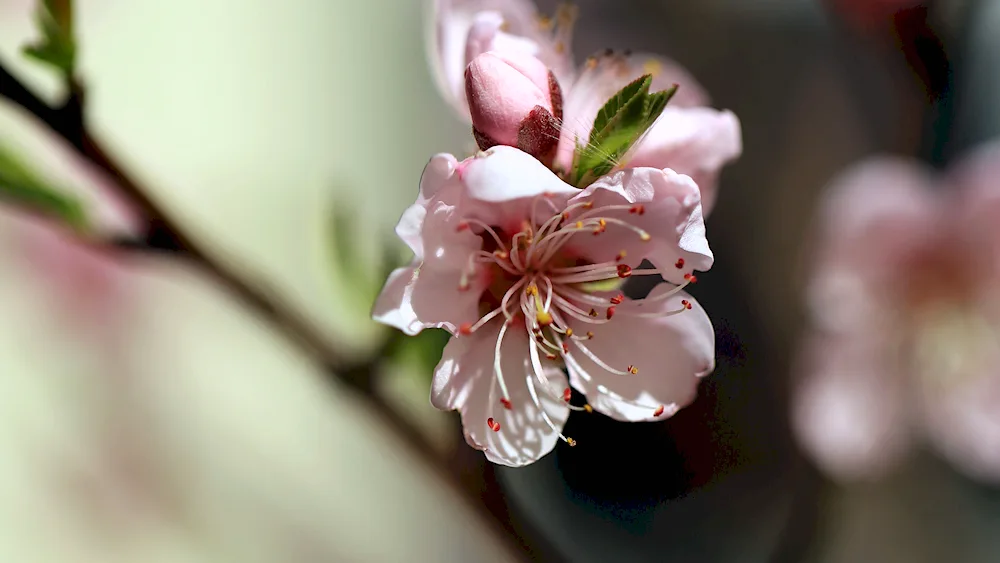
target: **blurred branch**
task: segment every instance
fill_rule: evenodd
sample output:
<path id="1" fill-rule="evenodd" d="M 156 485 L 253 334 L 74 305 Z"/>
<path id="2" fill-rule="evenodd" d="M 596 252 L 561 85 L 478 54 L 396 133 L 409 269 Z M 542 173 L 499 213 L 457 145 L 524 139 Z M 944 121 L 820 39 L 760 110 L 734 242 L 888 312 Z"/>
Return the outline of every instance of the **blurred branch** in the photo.
<path id="1" fill-rule="evenodd" d="M 462 484 L 446 460 L 436 455 L 427 438 L 370 388 L 377 362 L 392 348 L 398 345 L 399 334 L 394 333 L 368 361 L 359 363 L 346 360 L 316 326 L 273 292 L 260 277 L 215 256 L 188 234 L 181 224 L 152 198 L 149 190 L 145 189 L 116 162 L 87 128 L 84 113 L 84 87 L 77 81 L 70 78 L 69 93 L 65 102 L 57 107 L 50 106 L 25 87 L 0 61 L 0 99 L 5 99 L 32 115 L 68 143 L 85 159 L 108 175 L 119 193 L 134 206 L 145 220 L 148 229 L 138 238 L 121 238 L 98 240 L 83 238 L 80 242 L 111 251 L 162 255 L 184 260 L 199 269 L 231 293 L 262 319 L 277 328 L 305 354 L 316 362 L 329 377 L 355 390 L 391 430 L 399 436 L 413 454 L 465 501 L 475 513 L 488 518 L 486 509 Z M 517 537 L 507 537 L 509 545 L 518 546 Z"/>

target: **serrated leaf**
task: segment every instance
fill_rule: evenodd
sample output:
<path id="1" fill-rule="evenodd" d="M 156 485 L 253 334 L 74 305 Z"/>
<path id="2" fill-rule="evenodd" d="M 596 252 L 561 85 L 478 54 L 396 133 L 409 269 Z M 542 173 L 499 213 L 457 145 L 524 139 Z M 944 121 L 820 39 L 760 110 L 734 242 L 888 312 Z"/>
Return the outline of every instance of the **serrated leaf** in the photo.
<path id="1" fill-rule="evenodd" d="M 40 0 L 36 8 L 35 19 L 41 35 L 40 41 L 22 48 L 23 55 L 45 64 L 52 66 L 68 79 L 72 77 L 75 71 L 76 53 L 76 47 L 73 29 L 73 11 L 72 0 Z"/>
<path id="2" fill-rule="evenodd" d="M 84 206 L 79 199 L 63 190 L 53 186 L 22 164 L 15 154 L 0 144 L 0 199 L 10 201 L 19 206 L 28 208 L 46 216 L 54 218 L 79 231 L 84 231 L 88 225 Z"/>
<path id="3" fill-rule="evenodd" d="M 578 146 L 574 158 L 572 183 L 582 189 L 601 176 L 609 172 L 623 161 L 630 150 L 658 118 L 676 91 L 676 86 L 666 91 L 650 93 L 652 75 L 644 75 L 630 83 L 612 97 L 597 114 L 586 146 Z"/>

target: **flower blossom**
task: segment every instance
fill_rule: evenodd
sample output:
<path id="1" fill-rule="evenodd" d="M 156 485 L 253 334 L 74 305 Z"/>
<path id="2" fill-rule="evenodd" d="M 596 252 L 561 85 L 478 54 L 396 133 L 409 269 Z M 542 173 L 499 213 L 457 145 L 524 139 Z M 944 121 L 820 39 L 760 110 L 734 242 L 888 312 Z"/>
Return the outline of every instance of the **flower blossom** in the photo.
<path id="1" fill-rule="evenodd" d="M 413 334 L 430 327 L 446 329 L 453 335 L 435 372 L 430 402 L 441 410 L 459 410 L 468 443 L 499 465 L 520 466 L 532 463 L 553 449 L 558 441 L 576 444 L 561 432 L 571 410 L 596 410 L 622 422 L 665 419 L 694 399 L 698 378 L 714 370 L 714 332 L 705 311 L 682 288 L 695 280 L 694 272 L 710 269 L 713 258 L 706 239 L 698 188 L 690 178 L 665 169 L 639 168 L 611 173 L 582 190 L 565 183 L 535 158 L 513 147 L 497 146 L 461 162 L 447 153 L 435 156 L 424 170 L 417 202 L 405 211 L 395 231 L 415 254 L 412 265 L 394 270 L 374 307 L 374 319 Z M 645 299 L 632 300 L 619 292 L 623 280 L 641 274 L 665 278 Z M 571 405 L 571 387 L 586 395 L 589 404 Z M 653 268 L 639 268 L 645 258 Z"/>
<path id="2" fill-rule="evenodd" d="M 1000 482 L 1000 265 L 1000 150 L 999 144 L 982 150 L 939 181 L 908 161 L 878 160 L 862 165 L 834 184 L 822 210 L 816 262 L 808 293 L 814 330 L 801 360 L 803 374 L 793 406 L 793 422 L 803 447 L 832 475 L 846 480 L 876 478 L 891 470 L 920 438 L 927 441 L 957 468 L 975 479 Z"/>
<path id="3" fill-rule="evenodd" d="M 511 53 L 536 57 L 551 70 L 563 95 L 562 124 L 555 164 L 557 169 L 569 170 L 577 144 L 585 144 L 597 113 L 609 98 L 634 79 L 646 74 L 653 75 L 652 91 L 666 90 L 675 84 L 679 85 L 678 91 L 654 125 L 630 152 L 629 160 L 619 166 L 667 168 L 692 177 L 702 192 L 702 204 L 707 214 L 714 203 L 718 173 L 722 166 L 738 157 L 742 151 L 740 122 L 733 113 L 705 107 L 710 102 L 703 89 L 688 72 L 672 61 L 652 54 L 607 52 L 588 59 L 582 69 L 575 69 L 571 51 L 572 28 L 577 14 L 574 9 L 562 5 L 554 18 L 538 15 L 531 2 L 524 0 L 434 0 L 433 5 L 431 60 L 441 92 L 465 121 L 471 121 L 463 80 L 465 68 L 482 53 Z"/>

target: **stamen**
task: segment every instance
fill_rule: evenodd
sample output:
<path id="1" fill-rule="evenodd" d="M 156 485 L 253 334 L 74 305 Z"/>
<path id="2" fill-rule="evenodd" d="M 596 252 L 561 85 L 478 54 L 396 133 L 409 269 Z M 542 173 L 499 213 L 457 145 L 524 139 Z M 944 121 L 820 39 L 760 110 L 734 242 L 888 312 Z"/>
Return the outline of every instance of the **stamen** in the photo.
<path id="1" fill-rule="evenodd" d="M 535 388 L 533 378 L 529 376 L 525 378 L 531 398 L 544 422 L 548 425 L 553 432 L 557 434 L 559 438 L 571 446 L 575 446 L 576 441 L 563 435 L 559 430 L 559 428 L 554 424 L 538 398 Z"/>
<path id="2" fill-rule="evenodd" d="M 625 264 L 619 264 L 617 267 L 617 273 L 618 277 L 622 278 L 626 278 L 632 275 L 632 268 Z"/>
<path id="3" fill-rule="evenodd" d="M 634 375 L 638 373 L 638 368 L 633 365 L 629 365 L 627 369 L 628 372 Z"/>
<path id="4" fill-rule="evenodd" d="M 634 204 L 629 210 L 629 214 L 633 214 L 644 215 L 645 211 L 644 205 L 640 204 Z"/>
<path id="5" fill-rule="evenodd" d="M 697 277 L 690 273 L 684 275 L 684 279 L 689 283 L 696 283 L 697 281 Z"/>
<path id="6" fill-rule="evenodd" d="M 679 258 L 675 264 L 676 269 L 681 269 L 685 266 L 685 262 L 684 258 Z"/>
<path id="7" fill-rule="evenodd" d="M 616 259 L 615 257 L 616 262 L 621 262 L 620 261 L 625 259 L 627 255 L 627 251 L 623 249 L 617 254 Z"/>
<path id="8" fill-rule="evenodd" d="M 489 428 L 495 432 L 499 432 L 500 428 L 500 424 L 491 417 L 487 419 L 487 424 Z"/>
<path id="9" fill-rule="evenodd" d="M 500 402 L 504 407 L 504 408 L 508 410 L 512 410 L 512 405 L 511 401 L 505 398 L 500 398 Z"/>
<path id="10" fill-rule="evenodd" d="M 606 313 L 606 319 L 611 320 L 615 313 L 616 308 L 613 306 L 611 306 L 607 308 Z"/>
<path id="11" fill-rule="evenodd" d="M 624 295 L 623 294 L 619 294 L 610 299 L 610 303 L 614 305 L 618 305 L 622 303 L 624 299 Z"/>

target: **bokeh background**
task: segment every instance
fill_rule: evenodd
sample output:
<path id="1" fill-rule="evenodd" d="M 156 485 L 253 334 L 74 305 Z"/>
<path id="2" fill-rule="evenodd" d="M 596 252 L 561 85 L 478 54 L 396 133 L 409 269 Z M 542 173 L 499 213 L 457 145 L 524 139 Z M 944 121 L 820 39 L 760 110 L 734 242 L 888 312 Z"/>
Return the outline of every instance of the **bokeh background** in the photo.
<path id="1" fill-rule="evenodd" d="M 743 123 L 745 154 L 723 173 L 718 204 L 707 226 L 718 263 L 694 291 L 718 328 L 719 370 L 703 384 L 698 402 L 665 423 L 624 426 L 596 416 L 571 419 L 571 433 L 589 447 L 562 449 L 521 471 L 491 468 L 464 444 L 454 418 L 427 405 L 427 365 L 415 354 L 387 359 L 369 387 L 429 438 L 473 499 L 494 516 L 481 519 L 414 456 L 356 393 L 321 373 L 224 291 L 193 270 L 156 258 L 113 261 L 95 254 L 78 258 L 120 309 L 115 321 L 76 314 L 60 273 L 23 248 L 25 236 L 53 248 L 65 243 L 26 217 L 4 210 L 0 223 L 0 561 L 500 561 L 525 557 L 549 561 L 996 561 L 1000 555 L 1000 494 L 962 478 L 930 454 L 919 456 L 881 482 L 847 486 L 827 482 L 798 452 L 787 425 L 789 380 L 802 323 L 803 254 L 819 193 L 836 172 L 860 158 L 881 153 L 912 155 L 938 166 L 998 132 L 1000 113 L 995 110 L 1000 2 L 978 0 L 925 2 L 782 0 L 616 1 L 584 0 L 574 46 L 578 60 L 609 47 L 660 52 L 686 65 L 711 94 L 714 106 L 734 110 Z M 279 292 L 326 330 L 344 354 L 360 358 L 376 353 L 387 334 L 367 318 L 381 265 L 398 250 L 391 227 L 413 198 L 421 169 L 433 152 L 468 153 L 471 137 L 437 95 L 426 62 L 423 5 L 415 0 L 328 1 L 78 0 L 78 24 L 90 124 L 163 204 L 220 254 L 262 273 Z M 26 116 L 0 102 L 0 141 L 13 145 L 48 177 L 95 198 L 108 183 Z M 0 57 L 20 78 L 53 101 L 61 95 L 52 75 L 19 57 L 19 47 L 34 36 L 29 0 L 0 0 Z M 349 210 L 352 256 L 334 253 L 334 210 Z"/>

